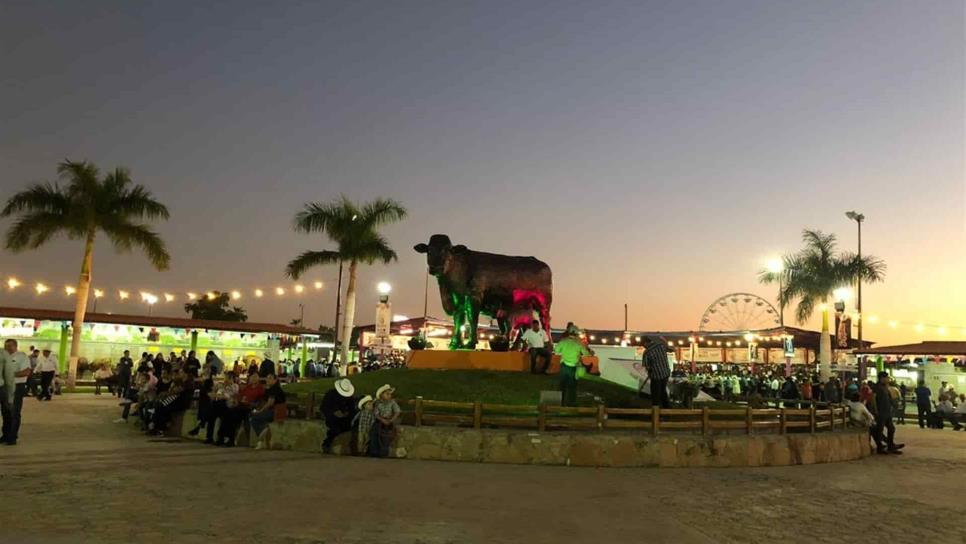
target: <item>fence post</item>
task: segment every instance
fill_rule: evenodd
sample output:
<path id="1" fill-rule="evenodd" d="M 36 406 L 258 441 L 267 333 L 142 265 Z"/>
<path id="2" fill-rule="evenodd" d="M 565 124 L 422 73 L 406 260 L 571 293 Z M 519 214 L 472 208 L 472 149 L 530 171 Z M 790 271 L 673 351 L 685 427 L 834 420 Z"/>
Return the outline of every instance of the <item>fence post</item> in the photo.
<path id="1" fill-rule="evenodd" d="M 816 431 L 816 409 L 813 403 L 810 407 L 810 415 L 809 413 L 810 421 L 810 431 L 813 435 Z"/>
<path id="2" fill-rule="evenodd" d="M 424 408 L 423 405 L 423 399 L 421 396 L 417 396 L 415 403 L 415 426 L 419 427 L 422 425 L 423 413 Z"/>
<path id="3" fill-rule="evenodd" d="M 829 405 L 829 416 L 830 420 L 829 425 L 829 429 L 834 432 L 835 428 L 835 415 L 836 409 L 833 405 Z"/>
<path id="4" fill-rule="evenodd" d="M 780 410 L 780 434 L 786 434 L 786 429 L 787 417 L 786 410 L 783 406 Z"/>
<path id="5" fill-rule="evenodd" d="M 702 434 L 709 434 L 710 430 L 710 415 L 709 410 L 707 406 L 702 406 Z"/>
<path id="6" fill-rule="evenodd" d="M 656 436 L 658 434 L 660 425 L 660 406 L 652 406 L 651 423 L 651 432 L 652 436 Z"/>
<path id="7" fill-rule="evenodd" d="M 546 430 L 546 417 L 547 407 L 545 403 L 540 403 L 538 406 L 538 421 L 537 423 L 538 427 L 538 431 L 543 432 Z"/>
<path id="8" fill-rule="evenodd" d="M 316 402 L 316 393 L 312 392 L 310 395 L 308 409 L 306 415 L 306 419 L 312 420 L 314 417 Z"/>
<path id="9" fill-rule="evenodd" d="M 746 406 L 746 434 L 751 434 L 753 426 L 753 410 L 751 406 Z"/>
<path id="10" fill-rule="evenodd" d="M 597 411 L 597 427 L 599 431 L 602 431 L 604 428 L 606 417 L 605 405 L 602 403 L 598 404 Z"/>
<path id="11" fill-rule="evenodd" d="M 482 405 L 480 401 L 475 401 L 473 407 L 473 425 L 474 429 L 481 429 L 482 409 Z"/>

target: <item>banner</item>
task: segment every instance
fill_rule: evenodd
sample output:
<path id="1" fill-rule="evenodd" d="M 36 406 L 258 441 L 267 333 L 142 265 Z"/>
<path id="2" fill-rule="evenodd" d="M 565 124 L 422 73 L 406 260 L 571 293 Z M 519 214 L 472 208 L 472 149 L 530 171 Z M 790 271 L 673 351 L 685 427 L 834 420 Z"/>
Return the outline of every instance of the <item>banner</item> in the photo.
<path id="1" fill-rule="evenodd" d="M 851 318 L 840 313 L 836 313 L 835 347 L 841 349 L 847 349 L 850 347 L 851 335 Z"/>

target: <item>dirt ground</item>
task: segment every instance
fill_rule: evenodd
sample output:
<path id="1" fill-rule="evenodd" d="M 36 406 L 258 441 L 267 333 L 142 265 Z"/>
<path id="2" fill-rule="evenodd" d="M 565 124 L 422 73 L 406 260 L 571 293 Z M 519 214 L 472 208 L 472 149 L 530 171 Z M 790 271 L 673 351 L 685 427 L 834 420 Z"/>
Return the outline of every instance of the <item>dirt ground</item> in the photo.
<path id="1" fill-rule="evenodd" d="M 901 426 L 897 437 L 908 445 L 904 456 L 878 456 L 851 463 L 778 468 L 738 469 L 598 469 L 496 465 L 328 457 L 310 454 L 218 448 L 180 441 L 147 439 L 125 425 L 111 423 L 119 411 L 109 396 L 71 395 L 44 404 L 27 398 L 20 445 L 0 449 L 0 543 L 59 542 L 242 542 L 251 543 L 642 542 L 710 543 L 725 542 L 893 542 L 966 543 L 966 432 L 922 430 L 913 425 Z"/>

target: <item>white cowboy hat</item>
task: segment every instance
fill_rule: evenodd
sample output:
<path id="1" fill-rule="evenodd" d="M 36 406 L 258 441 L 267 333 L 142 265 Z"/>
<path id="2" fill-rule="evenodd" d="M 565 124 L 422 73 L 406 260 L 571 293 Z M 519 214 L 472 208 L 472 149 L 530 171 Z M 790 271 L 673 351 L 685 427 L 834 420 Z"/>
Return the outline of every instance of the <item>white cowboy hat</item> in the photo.
<path id="1" fill-rule="evenodd" d="M 346 397 L 352 397 L 354 393 L 354 387 L 349 379 L 340 379 L 335 382 L 334 385 L 335 388 L 341 396 Z"/>
<path id="2" fill-rule="evenodd" d="M 382 394 L 387 391 L 395 391 L 395 389 L 388 384 L 385 384 L 377 389 L 375 397 L 377 398 L 381 398 Z"/>
<path id="3" fill-rule="evenodd" d="M 359 410 L 363 410 L 366 403 L 372 402 L 374 398 L 370 395 L 365 395 L 359 402 L 357 406 Z"/>

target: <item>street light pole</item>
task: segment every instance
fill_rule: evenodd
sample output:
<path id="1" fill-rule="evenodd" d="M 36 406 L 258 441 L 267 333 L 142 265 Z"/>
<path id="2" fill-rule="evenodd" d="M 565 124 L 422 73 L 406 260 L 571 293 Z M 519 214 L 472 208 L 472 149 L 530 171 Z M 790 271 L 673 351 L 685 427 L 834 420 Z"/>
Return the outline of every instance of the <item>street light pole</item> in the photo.
<path id="1" fill-rule="evenodd" d="M 859 348 L 863 350 L 863 327 L 864 317 L 862 303 L 862 278 L 861 274 L 857 279 L 857 299 L 858 327 L 857 332 Z M 865 219 L 865 215 L 854 211 L 847 211 L 846 216 L 857 223 L 857 231 L 858 237 L 857 241 L 858 247 L 858 256 L 860 260 L 862 256 L 862 224 Z M 865 380 L 865 365 L 860 362 L 859 367 L 860 379 Z"/>

